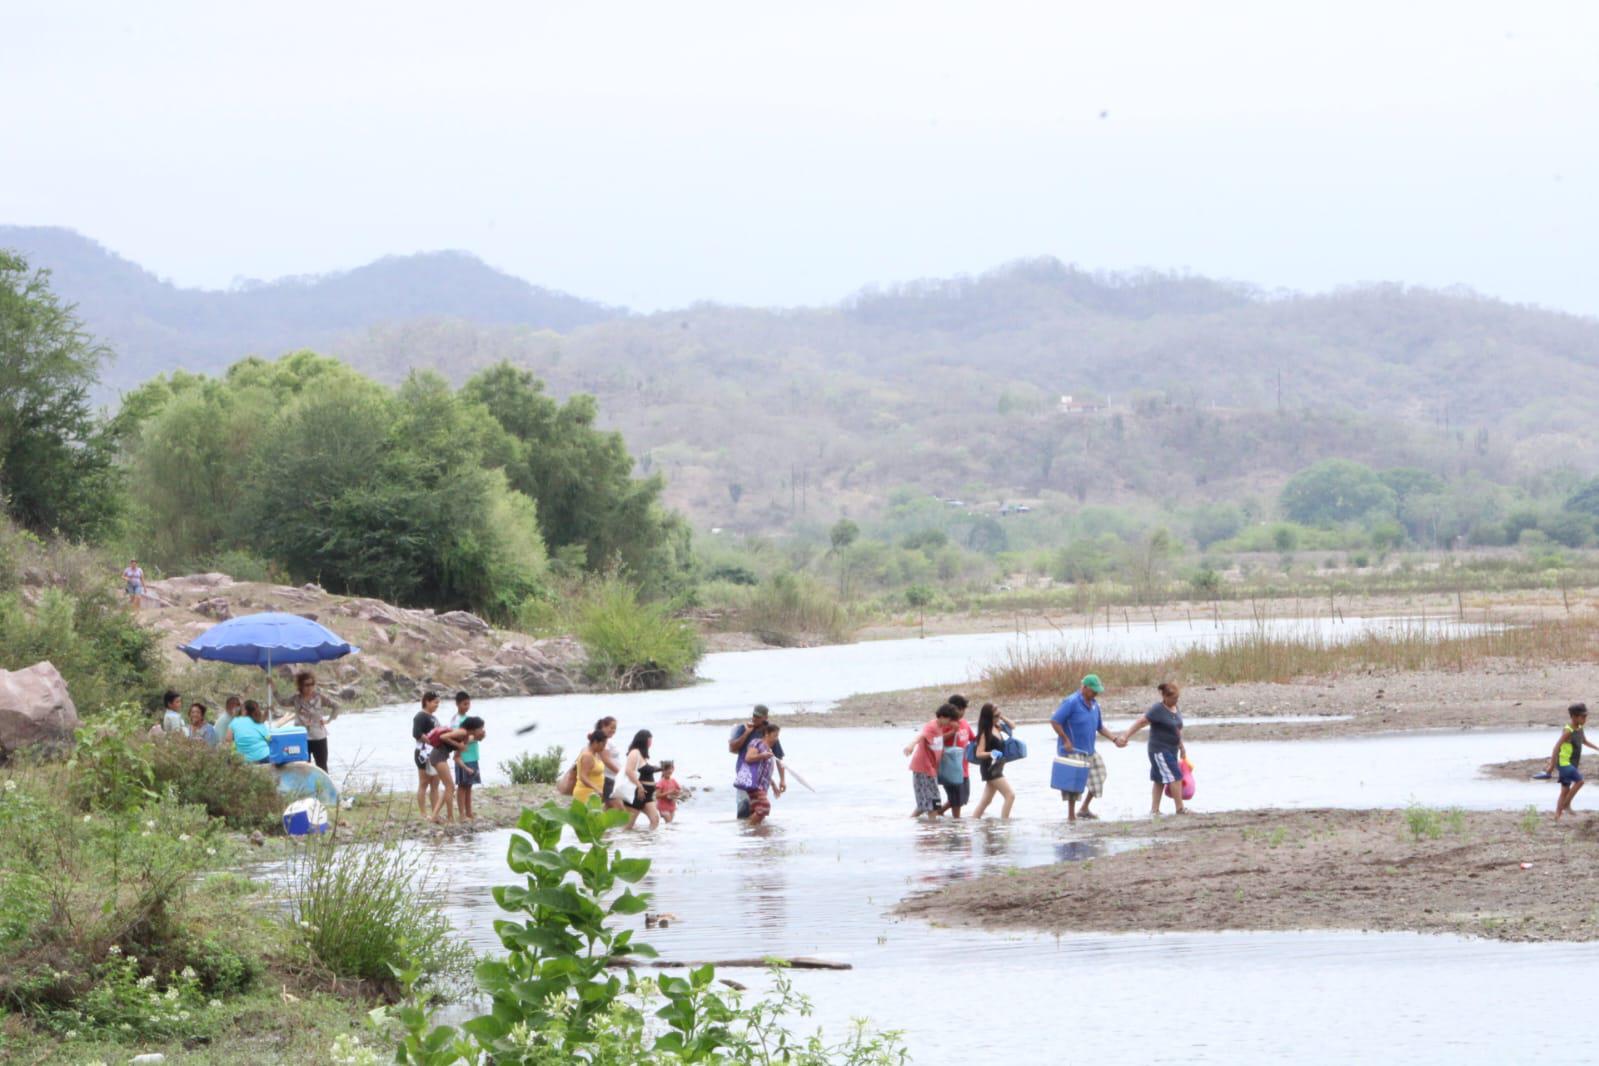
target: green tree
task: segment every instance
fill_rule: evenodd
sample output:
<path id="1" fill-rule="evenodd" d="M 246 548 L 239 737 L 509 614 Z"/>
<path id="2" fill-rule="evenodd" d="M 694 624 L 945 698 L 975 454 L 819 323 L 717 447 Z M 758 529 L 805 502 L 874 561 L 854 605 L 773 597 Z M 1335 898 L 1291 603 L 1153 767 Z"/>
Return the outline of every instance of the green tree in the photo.
<path id="1" fill-rule="evenodd" d="M 596 429 L 597 403 L 592 396 L 577 395 L 560 404 L 544 393 L 544 384 L 527 371 L 502 363 L 471 377 L 461 394 L 484 410 L 507 434 L 502 452 L 487 457 L 505 468 L 511 487 L 537 502 L 542 537 L 553 550 L 580 546 L 590 571 L 621 566 L 647 589 L 669 592 L 684 581 L 692 566 L 687 525 L 660 505 L 663 482 L 659 477 L 632 478 L 632 461 L 619 434 Z"/>
<path id="2" fill-rule="evenodd" d="M 1196 508 L 1191 523 L 1191 532 L 1201 549 L 1207 548 L 1212 544 L 1236 536 L 1244 526 L 1244 516 L 1237 506 L 1230 503 L 1216 503 Z"/>
<path id="3" fill-rule="evenodd" d="M 860 529 L 857 523 L 847 518 L 841 518 L 831 527 L 829 535 L 832 548 L 835 552 L 839 552 L 851 546 L 858 538 L 860 534 Z"/>
<path id="4" fill-rule="evenodd" d="M 15 522 L 38 532 L 58 531 L 72 538 L 91 539 L 108 532 L 117 521 L 123 496 L 113 471 L 114 439 L 91 411 L 88 394 L 109 351 L 86 334 L 72 307 L 63 304 L 50 289 L 48 272 L 30 270 L 24 258 L 0 250 L 0 501 Z"/>
<path id="5" fill-rule="evenodd" d="M 1390 516 L 1395 513 L 1397 500 L 1394 490 L 1384 484 L 1370 468 L 1350 460 L 1330 459 L 1318 463 L 1296 474 L 1283 489 L 1280 501 L 1284 516 L 1293 521 L 1308 525 L 1328 525 L 1363 519 L 1372 514 Z"/>

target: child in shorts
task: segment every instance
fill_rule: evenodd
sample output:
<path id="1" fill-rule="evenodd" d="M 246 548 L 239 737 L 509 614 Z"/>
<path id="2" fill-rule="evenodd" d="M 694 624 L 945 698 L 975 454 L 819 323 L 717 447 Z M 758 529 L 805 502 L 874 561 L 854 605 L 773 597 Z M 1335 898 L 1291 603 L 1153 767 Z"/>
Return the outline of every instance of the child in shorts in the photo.
<path id="1" fill-rule="evenodd" d="M 472 799 L 473 787 L 481 783 L 479 755 L 479 740 L 473 737 L 462 751 L 455 767 L 455 780 L 457 787 L 457 804 L 462 820 L 475 820 Z M 471 698 L 468 692 L 460 691 L 455 695 L 456 711 L 454 722 L 455 728 L 460 728 L 471 714 Z"/>
<path id="2" fill-rule="evenodd" d="M 1558 768 L 1558 778 L 1561 789 L 1555 811 L 1556 821 L 1569 810 L 1575 795 L 1582 787 L 1584 780 L 1579 768 L 1583 745 L 1599 750 L 1599 746 L 1585 738 L 1585 726 L 1588 712 L 1585 703 L 1575 703 L 1568 708 L 1569 722 L 1562 730 L 1546 767 L 1546 772 L 1554 773 Z"/>
<path id="3" fill-rule="evenodd" d="M 663 760 L 661 764 L 660 779 L 656 787 L 655 798 L 658 812 L 663 821 L 669 823 L 674 820 L 677 798 L 681 792 L 681 786 L 675 779 L 675 760 Z"/>

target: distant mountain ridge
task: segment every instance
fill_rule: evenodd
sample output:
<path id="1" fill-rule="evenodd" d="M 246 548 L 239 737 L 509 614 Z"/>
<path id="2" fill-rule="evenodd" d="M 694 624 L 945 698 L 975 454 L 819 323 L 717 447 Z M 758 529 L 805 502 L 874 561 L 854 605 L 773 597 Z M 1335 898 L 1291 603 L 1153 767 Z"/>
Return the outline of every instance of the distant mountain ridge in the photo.
<path id="1" fill-rule="evenodd" d="M 485 325 L 512 325 L 560 331 L 624 316 L 627 311 L 536 286 L 493 268 L 467 252 L 447 251 L 386 257 L 352 270 L 254 283 L 227 291 L 180 288 L 72 230 L 56 227 L 0 226 L 0 246 L 21 252 L 33 266 L 51 269 L 55 291 L 75 304 L 89 329 L 113 348 L 118 358 L 105 370 L 105 383 L 120 390 L 172 369 L 214 372 L 249 354 L 272 356 L 303 347 L 325 347 L 337 337 L 382 323 L 432 317 L 457 318 Z"/>

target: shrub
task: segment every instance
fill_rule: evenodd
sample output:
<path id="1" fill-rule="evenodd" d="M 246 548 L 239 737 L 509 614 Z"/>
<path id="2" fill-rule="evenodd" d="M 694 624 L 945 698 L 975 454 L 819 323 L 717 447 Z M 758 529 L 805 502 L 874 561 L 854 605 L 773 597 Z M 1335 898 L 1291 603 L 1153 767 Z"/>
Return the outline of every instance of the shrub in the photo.
<path id="1" fill-rule="evenodd" d="M 330 838 L 310 840 L 299 854 L 289 881 L 290 914 L 297 927 L 289 932 L 302 940 L 316 961 L 340 978 L 365 982 L 378 992 L 392 993 L 396 986 L 391 965 L 407 958 L 414 961 L 420 977 L 430 988 L 447 989 L 463 984 L 472 964 L 472 951 L 457 938 L 439 903 L 443 894 L 430 861 L 413 846 L 390 840 L 368 845 L 338 845 Z"/>
<path id="2" fill-rule="evenodd" d="M 155 788 L 168 791 L 182 802 L 202 805 L 211 816 L 223 819 L 229 827 L 236 829 L 268 828 L 279 824 L 283 804 L 271 772 L 244 762 L 227 749 L 217 748 L 179 736 L 164 736 L 143 745 L 145 757 L 150 767 Z"/>
<path id="3" fill-rule="evenodd" d="M 513 784 L 553 784 L 562 772 L 563 747 L 557 745 L 549 747 L 541 756 L 528 752 L 500 764 L 501 771 L 507 774 Z"/>
<path id="4" fill-rule="evenodd" d="M 588 672 L 591 680 L 623 690 L 663 687 L 690 674 L 703 649 L 698 634 L 684 621 L 671 617 L 662 603 L 640 603 L 636 591 L 618 576 L 602 578 L 587 593 L 576 632 L 588 655 Z"/>
<path id="5" fill-rule="evenodd" d="M 123 704 L 79 731 L 74 759 L 67 765 L 74 770 L 69 787 L 70 796 L 80 809 L 119 812 L 129 811 L 155 797 L 153 769 L 148 758 L 148 744 L 141 742 L 146 720 L 136 705 Z"/>
<path id="6" fill-rule="evenodd" d="M 17 594 L 0 598 L 0 668 L 15 669 L 48 660 L 61 673 L 80 713 L 87 717 L 128 699 L 151 703 L 163 684 L 164 666 L 154 631 L 139 626 L 106 585 L 71 592 L 56 588 L 44 589 L 36 606 L 27 609 Z"/>

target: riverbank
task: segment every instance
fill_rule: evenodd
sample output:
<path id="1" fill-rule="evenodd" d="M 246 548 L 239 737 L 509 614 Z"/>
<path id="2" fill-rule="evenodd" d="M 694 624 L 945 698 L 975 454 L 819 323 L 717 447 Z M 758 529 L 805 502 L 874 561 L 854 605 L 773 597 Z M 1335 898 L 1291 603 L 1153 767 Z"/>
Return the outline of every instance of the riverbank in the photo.
<path id="1" fill-rule="evenodd" d="M 1510 941 L 1589 941 L 1599 939 L 1599 915 L 1587 886 L 1599 852 L 1599 814 L 1580 814 L 1556 825 L 1547 811 L 1471 812 L 1413 808 L 1407 811 L 1271 810 L 1095 825 L 1078 833 L 1084 841 L 1153 840 L 1152 845 L 1084 860 L 981 876 L 906 899 L 894 913 L 943 925 L 1064 932 L 1140 933 L 1192 931 L 1338 930 L 1443 933 Z"/>
<path id="2" fill-rule="evenodd" d="M 1180 705 L 1192 737 L 1234 740 L 1315 739 L 1425 730 L 1557 728 L 1567 720 L 1566 707 L 1599 689 L 1599 664 L 1528 664 L 1501 659 L 1472 672 L 1428 671 L 1307 678 L 1286 684 L 1260 683 L 1185 686 Z M 825 728 L 921 725 L 951 692 L 963 692 L 974 709 L 991 699 L 980 682 L 851 696 L 832 710 L 791 711 L 779 716 L 785 725 Z M 1131 721 L 1157 698 L 1156 693 L 1111 690 L 1102 697 L 1105 716 L 1110 723 Z M 995 701 L 1010 719 L 1021 724 L 1047 721 L 1060 699 L 1052 698 Z M 1262 722 L 1206 723 L 1205 718 L 1262 718 Z M 1313 716 L 1309 721 L 1275 722 L 1266 719 L 1285 716 Z M 735 719 L 715 719 L 707 724 L 731 724 Z"/>

